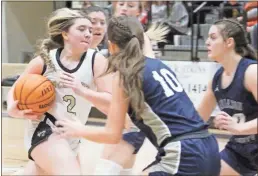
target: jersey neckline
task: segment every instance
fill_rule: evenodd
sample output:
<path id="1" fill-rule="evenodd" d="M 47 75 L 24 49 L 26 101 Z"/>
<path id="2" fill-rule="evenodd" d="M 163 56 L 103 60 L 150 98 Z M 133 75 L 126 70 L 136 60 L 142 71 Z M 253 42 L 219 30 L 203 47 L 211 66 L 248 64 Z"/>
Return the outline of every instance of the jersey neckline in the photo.
<path id="1" fill-rule="evenodd" d="M 236 70 L 234 74 L 234 76 L 231 82 L 227 87 L 223 88 L 222 87 L 222 76 L 224 71 L 224 67 L 223 70 L 220 76 L 219 81 L 219 89 L 223 91 L 226 91 L 230 89 L 231 86 L 232 88 L 232 86 L 236 80 L 237 74 L 238 74 L 241 62 L 243 62 L 244 58 L 241 58 L 241 59 L 238 64 Z"/>
<path id="2" fill-rule="evenodd" d="M 85 58 L 87 52 L 83 53 L 83 55 L 82 55 L 78 64 L 74 69 L 69 69 L 67 68 L 61 63 L 60 58 L 61 53 L 63 49 L 64 48 L 58 48 L 56 52 L 56 59 L 59 66 L 65 71 L 69 73 L 73 73 L 77 71 L 79 69 L 83 62 Z"/>

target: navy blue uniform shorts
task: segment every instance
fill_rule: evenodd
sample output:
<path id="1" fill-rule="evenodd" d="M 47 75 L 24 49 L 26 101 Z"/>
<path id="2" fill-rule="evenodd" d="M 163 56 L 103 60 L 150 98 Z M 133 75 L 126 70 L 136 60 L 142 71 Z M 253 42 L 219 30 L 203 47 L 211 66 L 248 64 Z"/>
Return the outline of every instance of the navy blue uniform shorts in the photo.
<path id="1" fill-rule="evenodd" d="M 189 176 L 219 176 L 221 167 L 220 159 L 221 161 L 218 144 L 215 137 L 212 135 L 204 138 L 199 138 L 185 139 L 180 141 L 172 142 L 167 143 L 164 147 L 160 148 L 157 156 L 155 161 L 150 165 L 146 168 L 150 176 L 168 176 L 172 175 Z"/>
<path id="2" fill-rule="evenodd" d="M 229 141 L 225 147 L 221 152 L 221 158 L 231 167 L 240 174 L 246 176 L 253 176 L 258 173 L 258 144 L 254 142 L 255 143 L 238 143 L 231 141 Z"/>
<path id="3" fill-rule="evenodd" d="M 134 153 L 132 154 L 137 154 L 143 144 L 145 138 L 145 134 L 144 133 L 140 131 L 135 131 L 137 132 L 128 132 L 123 134 L 123 140 L 132 145 L 135 149 Z"/>

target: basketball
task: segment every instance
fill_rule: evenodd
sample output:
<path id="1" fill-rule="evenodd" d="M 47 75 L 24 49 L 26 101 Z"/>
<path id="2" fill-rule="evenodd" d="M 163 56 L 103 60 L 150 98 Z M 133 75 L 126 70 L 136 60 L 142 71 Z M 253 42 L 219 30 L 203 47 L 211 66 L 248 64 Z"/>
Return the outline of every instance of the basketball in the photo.
<path id="1" fill-rule="evenodd" d="M 28 74 L 23 77 L 17 81 L 14 90 L 14 100 L 19 100 L 18 105 L 19 110 L 32 109 L 33 113 L 40 114 L 44 113 L 49 110 L 52 106 L 54 102 L 55 98 L 55 88 L 51 81 L 49 80 L 45 77 L 41 75 L 35 74 Z"/>

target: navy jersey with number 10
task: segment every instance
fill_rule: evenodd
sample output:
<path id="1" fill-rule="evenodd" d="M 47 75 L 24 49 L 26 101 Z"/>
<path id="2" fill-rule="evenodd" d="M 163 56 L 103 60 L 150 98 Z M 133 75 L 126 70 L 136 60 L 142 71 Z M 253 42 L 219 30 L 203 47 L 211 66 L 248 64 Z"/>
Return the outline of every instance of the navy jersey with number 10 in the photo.
<path id="1" fill-rule="evenodd" d="M 148 108 L 142 114 L 140 120 L 135 117 L 131 110 L 129 111 L 131 115 L 132 120 L 136 125 L 140 129 L 144 132 L 147 137 L 156 147 L 160 146 L 163 141 L 168 138 L 172 138 L 180 136 L 194 132 L 203 130 L 207 129 L 208 125 L 203 121 L 195 109 L 193 104 L 185 92 L 183 88 L 177 78 L 174 72 L 166 65 L 164 63 L 157 59 L 146 58 L 143 73 L 143 90 L 146 104 Z"/>

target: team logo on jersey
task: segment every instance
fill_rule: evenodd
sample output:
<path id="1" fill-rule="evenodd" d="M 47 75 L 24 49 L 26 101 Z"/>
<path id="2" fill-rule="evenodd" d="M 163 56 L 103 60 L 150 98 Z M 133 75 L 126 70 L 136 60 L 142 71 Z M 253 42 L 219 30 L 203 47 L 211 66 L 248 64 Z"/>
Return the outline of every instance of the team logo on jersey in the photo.
<path id="1" fill-rule="evenodd" d="M 53 80 L 52 82 L 55 88 L 66 88 L 63 83 Z M 86 83 L 82 82 L 81 83 L 84 87 L 89 88 L 89 87 Z"/>
<path id="2" fill-rule="evenodd" d="M 219 89 L 217 85 L 214 91 L 215 92 L 219 91 Z"/>
<path id="3" fill-rule="evenodd" d="M 81 83 L 84 87 L 89 88 L 89 87 L 86 83 L 82 82 Z"/>
<path id="4" fill-rule="evenodd" d="M 46 130 L 42 130 L 44 131 L 39 131 L 37 134 L 38 137 L 44 137 L 46 133 Z"/>
<path id="5" fill-rule="evenodd" d="M 222 99 L 220 100 L 219 100 L 218 104 L 221 110 L 226 109 L 231 109 L 241 111 L 243 111 L 243 104 L 244 103 L 233 100 L 229 99 Z"/>

